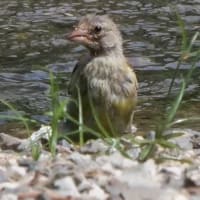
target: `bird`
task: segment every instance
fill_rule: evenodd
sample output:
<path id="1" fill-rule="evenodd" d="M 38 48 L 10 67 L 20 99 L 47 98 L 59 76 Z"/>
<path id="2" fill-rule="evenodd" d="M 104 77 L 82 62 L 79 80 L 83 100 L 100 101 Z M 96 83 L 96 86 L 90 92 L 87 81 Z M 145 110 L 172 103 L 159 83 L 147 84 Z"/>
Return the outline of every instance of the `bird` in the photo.
<path id="1" fill-rule="evenodd" d="M 88 14 L 83 16 L 73 30 L 67 36 L 68 40 L 82 46 L 86 47 L 87 53 L 82 56 L 77 63 L 72 73 L 68 88 L 72 101 L 69 101 L 67 108 L 68 116 L 74 120 L 68 120 L 68 124 L 72 132 L 78 129 L 78 125 L 80 110 L 76 102 L 81 99 L 81 103 L 83 122 L 84 126 L 99 133 L 103 130 L 110 135 L 122 135 L 125 133 L 130 131 L 133 119 L 133 115 L 137 100 L 138 81 L 135 73 L 133 69 L 129 64 L 124 54 L 122 37 L 118 27 L 108 15 Z"/>

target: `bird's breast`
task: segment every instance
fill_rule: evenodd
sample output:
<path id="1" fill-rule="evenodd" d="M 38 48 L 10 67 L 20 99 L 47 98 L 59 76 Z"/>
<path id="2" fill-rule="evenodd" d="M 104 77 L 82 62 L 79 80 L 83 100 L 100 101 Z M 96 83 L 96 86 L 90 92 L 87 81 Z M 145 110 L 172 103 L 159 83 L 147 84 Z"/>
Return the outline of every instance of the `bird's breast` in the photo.
<path id="1" fill-rule="evenodd" d="M 120 102 L 124 101 L 126 98 L 135 96 L 136 92 L 136 77 L 134 73 L 130 67 L 127 64 L 124 59 L 118 59 L 115 57 L 99 57 L 101 58 L 96 58 L 94 59 L 86 65 L 83 72 L 85 77 L 87 81 L 88 89 L 90 93 L 94 100 L 98 100 L 97 101 L 107 105 L 113 104 L 117 104 Z"/>

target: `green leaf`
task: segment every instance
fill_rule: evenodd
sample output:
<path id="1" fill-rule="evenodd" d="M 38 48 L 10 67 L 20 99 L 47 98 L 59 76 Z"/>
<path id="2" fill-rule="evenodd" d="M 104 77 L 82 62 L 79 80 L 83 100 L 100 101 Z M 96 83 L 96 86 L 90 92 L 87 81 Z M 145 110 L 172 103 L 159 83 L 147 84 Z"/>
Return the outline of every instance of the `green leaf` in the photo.
<path id="1" fill-rule="evenodd" d="M 179 147 L 175 144 L 164 139 L 159 139 L 155 141 L 160 145 L 165 148 L 170 148 L 170 149 Z"/>
<path id="2" fill-rule="evenodd" d="M 144 161 L 148 159 L 152 154 L 154 152 L 156 145 L 155 147 L 155 143 L 150 143 L 152 144 L 145 145 L 141 152 L 139 156 L 139 161 Z"/>
<path id="3" fill-rule="evenodd" d="M 167 140 L 179 137 L 184 135 L 184 133 L 178 132 L 179 133 L 174 133 L 163 135 L 163 139 Z"/>
<path id="4" fill-rule="evenodd" d="M 6 106 L 11 110 L 14 112 L 15 116 L 13 116 L 14 118 L 22 122 L 25 127 L 27 131 L 28 135 L 31 135 L 28 123 L 27 122 L 28 120 L 22 116 L 23 115 L 12 106 L 12 105 L 1 99 L 0 98 L 0 103 L 4 104 Z M 11 118 L 13 117 L 8 117 Z"/>
<path id="5" fill-rule="evenodd" d="M 186 84 L 185 80 L 183 80 L 182 83 L 180 91 L 178 96 L 177 97 L 170 110 L 168 113 L 166 123 L 168 129 L 168 126 L 173 120 L 175 116 L 180 105 L 183 98 L 184 92 L 185 92 Z"/>
<path id="6" fill-rule="evenodd" d="M 31 150 L 32 158 L 37 161 L 39 158 L 41 154 L 41 148 L 39 144 L 35 144 L 35 143 L 31 145 Z"/>
<path id="7" fill-rule="evenodd" d="M 181 50 L 184 51 L 187 49 L 188 43 L 188 39 L 187 32 L 185 28 L 185 24 L 180 15 L 176 12 L 177 20 L 180 30 L 181 28 L 182 39 Z"/>
<path id="8" fill-rule="evenodd" d="M 192 38 L 189 45 L 187 49 L 188 52 L 191 52 L 192 48 L 196 41 L 199 36 L 200 33 L 198 32 L 196 32 Z"/>
<path id="9" fill-rule="evenodd" d="M 79 116 L 79 142 L 81 147 L 84 143 L 84 136 L 83 123 L 84 125 L 83 120 L 83 112 L 82 103 L 82 99 L 80 91 L 80 89 L 77 85 L 78 100 L 78 104 Z"/>

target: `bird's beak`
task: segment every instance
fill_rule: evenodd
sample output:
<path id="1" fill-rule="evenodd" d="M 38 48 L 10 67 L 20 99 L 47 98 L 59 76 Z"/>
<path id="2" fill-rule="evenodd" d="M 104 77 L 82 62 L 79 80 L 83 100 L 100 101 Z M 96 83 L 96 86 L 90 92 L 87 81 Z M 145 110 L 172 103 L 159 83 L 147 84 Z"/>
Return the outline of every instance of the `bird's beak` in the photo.
<path id="1" fill-rule="evenodd" d="M 68 40 L 77 42 L 82 43 L 87 43 L 91 41 L 91 37 L 89 33 L 88 34 L 88 30 L 81 28 L 75 28 L 67 37 Z"/>

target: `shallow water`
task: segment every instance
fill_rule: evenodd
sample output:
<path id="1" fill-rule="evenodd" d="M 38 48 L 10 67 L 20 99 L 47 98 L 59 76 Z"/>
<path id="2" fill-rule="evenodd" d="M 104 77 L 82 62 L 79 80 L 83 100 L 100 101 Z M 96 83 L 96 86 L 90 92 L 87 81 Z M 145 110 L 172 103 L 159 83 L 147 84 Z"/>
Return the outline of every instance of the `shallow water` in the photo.
<path id="1" fill-rule="evenodd" d="M 175 1 L 165 0 L 161 1 L 157 0 L 135 1 L 130 0 L 120 1 L 116 0 L 104 1 L 88 0 L 70 1 L 62 0 L 58 1 L 52 0 L 36 1 L 28 0 L 1 0 L 0 6 L 0 98 L 12 104 L 15 108 L 31 118 L 35 119 L 43 123 L 48 120 L 44 113 L 48 110 L 49 106 L 48 91 L 49 93 L 49 70 L 53 70 L 56 75 L 60 77 L 60 85 L 64 93 L 69 74 L 73 68 L 78 58 L 85 49 L 83 47 L 74 45 L 65 40 L 65 34 L 71 30 L 73 25 L 79 17 L 88 13 L 109 13 L 119 26 L 122 32 L 124 40 L 124 47 L 125 53 L 136 70 L 140 84 L 139 93 L 139 102 L 135 116 L 137 127 L 143 131 L 152 129 L 160 120 L 173 97 L 167 98 L 166 97 L 172 75 L 176 66 L 180 51 L 181 33 L 177 23 L 177 19 L 174 10 L 176 9 L 185 22 L 190 38 L 200 27 L 200 0 L 186 1 L 188 0 L 179 0 Z M 200 91 L 199 93 L 200 74 L 199 70 L 200 64 L 199 60 L 198 67 L 186 92 L 185 99 L 178 113 L 177 117 L 198 117 L 200 113 Z M 0 114 L 10 116 L 14 115 L 9 108 L 0 104 Z M 1 130 L 9 132 L 10 128 L 7 119 L 0 120 Z M 191 124 L 186 124 L 185 127 L 193 128 L 200 130 L 199 122 Z M 173 91 L 173 95 L 178 91 L 181 79 L 177 79 Z M 186 63 L 182 67 L 182 71 L 186 71 L 190 68 L 190 64 Z M 197 49 L 200 45 L 200 41 L 198 40 L 195 45 Z"/>

